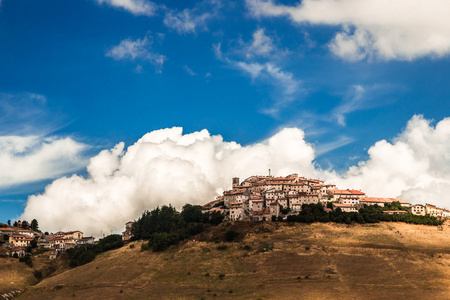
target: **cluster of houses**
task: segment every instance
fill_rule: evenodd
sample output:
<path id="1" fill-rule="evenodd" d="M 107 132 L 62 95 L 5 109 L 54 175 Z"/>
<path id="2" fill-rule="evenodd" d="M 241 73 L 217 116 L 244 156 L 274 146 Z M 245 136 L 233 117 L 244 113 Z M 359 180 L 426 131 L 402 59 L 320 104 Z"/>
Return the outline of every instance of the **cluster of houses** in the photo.
<path id="1" fill-rule="evenodd" d="M 17 254 L 20 258 L 28 254 L 25 249 L 27 247 L 32 245 L 32 241 L 35 240 L 37 247 L 43 247 L 53 251 L 50 252 L 50 258 L 52 259 L 57 257 L 58 253 L 64 252 L 69 249 L 79 245 L 95 244 L 95 237 L 83 237 L 83 233 L 80 231 L 58 232 L 54 234 L 48 234 L 48 235 L 28 229 L 24 229 L 19 227 L 6 227 L 0 228 L 0 235 L 9 237 L 7 242 L 5 242 L 3 246 L 11 248 L 11 250 L 7 253 L 11 256 Z"/>
<path id="2" fill-rule="evenodd" d="M 441 218 L 450 218 L 450 210 L 439 208 L 431 204 L 421 205 L 413 205 L 401 199 L 373 197 L 368 197 L 362 190 L 338 189 L 332 184 L 325 184 L 324 180 L 301 177 L 296 174 L 292 174 L 285 177 L 261 176 L 251 176 L 240 183 L 239 178 L 232 178 L 232 190 L 226 191 L 219 197 L 203 206 L 204 211 L 219 212 L 227 215 L 229 220 L 234 221 L 249 218 L 254 221 L 269 220 L 274 217 L 278 218 L 282 212 L 295 213 L 301 211 L 303 204 L 313 204 L 321 203 L 325 206 L 331 201 L 333 210 L 340 209 L 345 212 L 357 212 L 366 205 L 377 205 L 383 207 L 387 204 L 397 201 L 411 213 L 418 215 L 429 215 Z M 407 213 L 406 209 L 395 211 L 384 211 L 384 213 L 395 214 Z M 331 207 L 325 210 L 332 211 Z"/>
<path id="3" fill-rule="evenodd" d="M 368 205 L 377 205 L 382 207 L 393 202 L 399 202 L 402 207 L 408 208 L 408 210 L 382 211 L 389 214 L 401 214 L 409 212 L 416 215 L 428 215 L 440 218 L 450 218 L 450 210 L 441 208 L 430 204 L 417 204 L 413 205 L 401 199 L 374 197 L 368 197 L 363 191 L 348 189 L 344 190 L 338 189 L 332 184 L 325 184 L 324 180 L 301 177 L 296 174 L 292 174 L 285 177 L 263 176 L 251 176 L 240 183 L 239 178 L 232 178 L 232 189 L 203 206 L 204 212 L 219 212 L 226 215 L 228 220 L 233 221 L 248 219 L 255 221 L 269 220 L 301 211 L 303 204 L 315 204 L 320 203 L 326 206 L 325 210 L 329 211 L 340 209 L 345 212 L 356 212 Z M 33 240 L 36 240 L 36 246 L 51 249 L 50 258 L 55 258 L 60 253 L 80 245 L 95 244 L 95 237 L 84 237 L 81 231 L 58 232 L 54 234 L 44 234 L 29 229 L 25 229 L 12 226 L 0 227 L 0 236 L 8 236 L 7 241 L 3 237 L 3 246 L 13 248 L 7 253 L 11 256 L 15 254 L 21 257 L 27 254 L 24 248 L 30 246 Z M 127 242 L 132 238 L 132 227 L 134 222 L 130 221 L 125 224 L 125 230 L 122 234 L 122 241 Z M 328 203 L 332 204 L 330 209 Z"/>

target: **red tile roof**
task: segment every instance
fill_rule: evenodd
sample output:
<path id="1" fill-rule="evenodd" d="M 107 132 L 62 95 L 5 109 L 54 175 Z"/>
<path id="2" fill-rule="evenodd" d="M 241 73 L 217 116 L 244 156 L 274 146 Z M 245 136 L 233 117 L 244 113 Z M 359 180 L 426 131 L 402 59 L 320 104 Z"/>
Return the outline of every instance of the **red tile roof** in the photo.
<path id="1" fill-rule="evenodd" d="M 337 203 L 333 203 L 333 206 L 341 208 L 356 208 L 356 206 L 351 204 L 345 204 Z"/>
<path id="2" fill-rule="evenodd" d="M 213 207 L 215 208 L 211 208 L 211 209 L 207 211 L 212 212 L 221 212 L 224 210 L 218 207 Z"/>
<path id="3" fill-rule="evenodd" d="M 334 194 L 341 195 L 364 195 L 366 194 L 362 192 L 357 190 L 351 190 L 349 189 L 345 190 L 333 189 L 329 189 L 329 193 L 330 192 Z"/>
<path id="4" fill-rule="evenodd" d="M 14 231 L 18 231 L 18 229 L 10 228 L 0 228 L 0 231 L 6 231 L 4 232 L 10 231 L 10 232 Z"/>
<path id="5" fill-rule="evenodd" d="M 270 214 L 270 208 L 266 208 L 264 209 L 263 209 L 259 211 L 253 212 L 253 216 L 258 215 L 265 215 Z"/>
<path id="6" fill-rule="evenodd" d="M 371 202 L 386 203 L 390 203 L 396 201 L 400 202 L 400 204 L 407 204 L 409 203 L 401 199 L 390 198 L 372 197 L 363 197 L 358 200 L 361 202 Z"/>

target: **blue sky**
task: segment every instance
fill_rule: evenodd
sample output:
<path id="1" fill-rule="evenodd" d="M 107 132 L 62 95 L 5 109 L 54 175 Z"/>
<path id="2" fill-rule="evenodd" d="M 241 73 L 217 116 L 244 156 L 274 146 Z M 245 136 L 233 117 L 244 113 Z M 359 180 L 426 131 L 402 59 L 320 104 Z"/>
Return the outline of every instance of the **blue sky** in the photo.
<path id="1" fill-rule="evenodd" d="M 127 148 L 148 132 L 180 125 L 189 134 L 206 128 L 212 135 L 221 135 L 225 141 L 234 141 L 244 146 L 264 141 L 285 127 L 296 127 L 305 132 L 305 141 L 313 145 L 316 151 L 314 162 L 318 168 L 344 173 L 351 166 L 370 159 L 367 150 L 380 140 L 391 142 L 403 132 L 414 115 L 422 115 L 432 126 L 449 116 L 450 33 L 448 21 L 437 12 L 448 12 L 449 3 L 435 0 L 431 10 L 423 9 L 419 1 L 412 1 L 410 9 L 396 9 L 401 1 L 392 1 L 392 13 L 387 17 L 377 11 L 386 2 L 362 1 L 362 6 L 350 0 L 332 1 L 266 1 L 258 0 L 236 1 L 216 0 L 194 1 L 102 0 L 42 0 L 38 1 L 2 0 L 0 10 L 0 134 L 4 139 L 0 151 L 9 157 L 7 161 L 14 170 L 27 169 L 26 162 L 15 166 L 13 162 L 36 154 L 30 164 L 36 163 L 37 175 L 26 171 L 3 175 L 0 187 L 0 222 L 19 217 L 24 209 L 28 195 L 40 193 L 54 179 L 75 173 L 88 177 L 86 167 L 90 157 L 123 141 Z M 51 164 L 43 148 L 56 146 Z"/>

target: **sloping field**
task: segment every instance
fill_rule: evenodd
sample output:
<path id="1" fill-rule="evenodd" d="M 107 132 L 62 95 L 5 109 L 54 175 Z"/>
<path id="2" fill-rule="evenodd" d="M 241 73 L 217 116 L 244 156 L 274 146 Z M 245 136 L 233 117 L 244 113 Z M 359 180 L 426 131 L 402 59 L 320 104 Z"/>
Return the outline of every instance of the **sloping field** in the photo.
<path id="1" fill-rule="evenodd" d="M 442 231 L 430 226 L 409 225 L 400 223 L 387 223 L 367 225 L 317 224 L 310 225 L 300 224 L 291 225 L 267 223 L 222 225 L 210 232 L 199 236 L 197 241 L 190 241 L 161 253 L 141 252 L 139 242 L 133 249 L 128 246 L 101 255 L 89 264 L 57 274 L 26 290 L 19 299 L 201 299 L 399 299 L 450 299 L 450 228 L 447 224 Z M 224 243 L 210 242 L 231 228 L 240 232 L 241 241 L 227 244 L 225 251 L 216 248 Z"/>
<path id="2" fill-rule="evenodd" d="M 37 281 L 33 274 L 34 270 L 28 266 L 24 263 L 19 262 L 18 259 L 10 258 L 0 258 L 0 295 L 7 292 L 19 290 L 23 291 L 29 285 L 37 283 Z"/>
<path id="3" fill-rule="evenodd" d="M 35 270 L 40 270 L 45 276 L 55 271 L 59 267 L 58 263 L 50 260 L 47 253 L 33 256 L 33 267 L 27 266 L 24 262 L 20 262 L 19 259 L 8 257 L 0 257 L 0 300 L 2 294 L 14 291 L 22 291 L 29 286 L 38 283 L 38 281 L 34 275 Z M 6 253 L 6 249 L 2 249 L 2 255 Z"/>

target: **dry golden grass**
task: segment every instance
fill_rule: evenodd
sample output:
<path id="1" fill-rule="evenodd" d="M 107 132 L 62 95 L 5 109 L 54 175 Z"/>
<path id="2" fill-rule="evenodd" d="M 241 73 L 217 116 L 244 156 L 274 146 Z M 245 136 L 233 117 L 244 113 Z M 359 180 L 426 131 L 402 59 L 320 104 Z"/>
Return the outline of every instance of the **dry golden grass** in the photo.
<path id="1" fill-rule="evenodd" d="M 33 274 L 34 269 L 30 268 L 24 263 L 19 262 L 18 259 L 10 258 L 0 258 L 0 294 L 14 290 L 23 290 L 27 287 L 33 284 L 38 283 Z"/>
<path id="2" fill-rule="evenodd" d="M 265 223 L 252 225 L 231 225 L 233 229 L 241 226 L 247 234 L 239 243 L 227 243 L 227 250 L 217 250 L 218 243 L 203 241 L 190 241 L 162 253 L 140 252 L 140 242 L 132 249 L 127 246 L 101 255 L 89 264 L 57 274 L 28 289 L 18 299 L 65 299 L 69 298 L 92 299 L 208 299 L 345 299 L 450 299 L 450 228 L 446 225 L 441 232 L 436 227 L 391 223 L 367 225 L 317 224 L 310 225 L 300 224 L 290 225 Z M 224 223 L 210 235 L 220 235 L 228 228 Z M 264 245 L 273 245 L 273 251 L 260 252 Z M 244 245 L 250 245 L 250 250 L 244 249 Z M 223 279 L 218 278 L 220 274 L 224 274 Z"/>
<path id="3" fill-rule="evenodd" d="M 24 262 L 20 262 L 19 259 L 8 257 L 0 257 L 0 294 L 12 291 L 20 290 L 22 291 L 28 287 L 39 282 L 34 275 L 34 271 L 38 270 L 42 272 L 44 276 L 48 276 L 51 273 L 53 273 L 58 270 L 61 271 L 68 269 L 60 264 L 64 262 L 51 261 L 47 252 L 39 255 L 33 256 L 33 267 L 27 266 Z M 4 250 L 2 254 L 7 253 Z"/>

